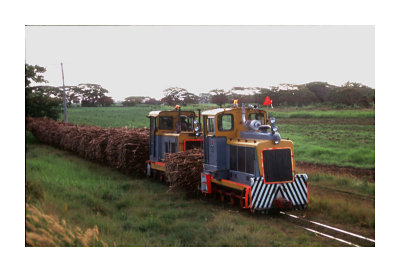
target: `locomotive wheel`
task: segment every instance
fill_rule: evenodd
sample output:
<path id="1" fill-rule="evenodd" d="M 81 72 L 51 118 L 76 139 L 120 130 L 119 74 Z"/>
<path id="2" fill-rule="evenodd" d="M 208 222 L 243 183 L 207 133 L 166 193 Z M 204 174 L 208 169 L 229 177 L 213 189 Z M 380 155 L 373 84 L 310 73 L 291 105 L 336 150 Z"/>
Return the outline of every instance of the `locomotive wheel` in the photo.
<path id="1" fill-rule="evenodd" d="M 218 197 L 217 192 L 214 192 L 213 196 L 216 201 Z"/>
<path id="2" fill-rule="evenodd" d="M 151 176 L 155 179 L 159 179 L 159 172 L 155 170 L 152 172 L 153 176 Z"/>
<path id="3" fill-rule="evenodd" d="M 232 207 L 235 203 L 235 199 L 233 195 L 230 195 L 230 205 L 232 205 Z"/>

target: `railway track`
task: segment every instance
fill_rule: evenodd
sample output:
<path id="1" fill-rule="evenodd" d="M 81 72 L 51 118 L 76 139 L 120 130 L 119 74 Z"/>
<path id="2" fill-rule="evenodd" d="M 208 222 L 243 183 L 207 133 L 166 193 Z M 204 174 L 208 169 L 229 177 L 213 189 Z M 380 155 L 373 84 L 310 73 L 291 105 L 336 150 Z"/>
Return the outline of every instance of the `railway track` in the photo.
<path id="1" fill-rule="evenodd" d="M 302 228 L 317 235 L 320 235 L 330 239 L 335 240 L 342 243 L 350 246 L 359 247 L 371 247 L 375 246 L 375 240 L 364 236 L 347 231 L 324 224 L 314 221 L 305 219 L 292 214 L 280 211 L 280 214 L 284 215 L 293 223 Z"/>

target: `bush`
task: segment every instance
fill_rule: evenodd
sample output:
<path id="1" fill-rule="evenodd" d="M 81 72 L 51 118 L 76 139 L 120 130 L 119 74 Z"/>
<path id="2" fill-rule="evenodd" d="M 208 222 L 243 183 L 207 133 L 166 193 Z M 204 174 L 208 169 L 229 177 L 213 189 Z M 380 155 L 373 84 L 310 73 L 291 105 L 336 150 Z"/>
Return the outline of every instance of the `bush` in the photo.
<path id="1" fill-rule="evenodd" d="M 26 116 L 31 117 L 47 117 L 52 119 L 57 120 L 61 111 L 61 103 L 62 103 L 61 99 L 49 97 L 40 93 L 27 93 L 25 99 L 26 112 Z"/>

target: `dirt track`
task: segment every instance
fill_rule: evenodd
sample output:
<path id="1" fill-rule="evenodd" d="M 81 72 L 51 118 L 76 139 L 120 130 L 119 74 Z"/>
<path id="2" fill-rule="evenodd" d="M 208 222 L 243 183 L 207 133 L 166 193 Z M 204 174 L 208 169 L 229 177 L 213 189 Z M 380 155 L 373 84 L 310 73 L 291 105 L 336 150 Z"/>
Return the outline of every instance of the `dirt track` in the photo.
<path id="1" fill-rule="evenodd" d="M 356 177 L 360 179 L 364 179 L 370 182 L 375 182 L 375 169 L 363 169 L 351 167 L 343 167 L 332 165 L 327 165 L 317 164 L 302 162 L 296 162 L 296 166 L 299 172 L 303 172 L 307 173 L 312 172 L 322 172 L 331 174 L 336 175 L 347 175 Z"/>
<path id="2" fill-rule="evenodd" d="M 318 118 L 318 124 L 340 124 L 344 125 L 346 124 L 367 125 L 375 125 L 375 119 L 373 118 Z M 282 124 L 313 124 L 315 123 L 315 119 L 311 118 L 280 118 Z"/>

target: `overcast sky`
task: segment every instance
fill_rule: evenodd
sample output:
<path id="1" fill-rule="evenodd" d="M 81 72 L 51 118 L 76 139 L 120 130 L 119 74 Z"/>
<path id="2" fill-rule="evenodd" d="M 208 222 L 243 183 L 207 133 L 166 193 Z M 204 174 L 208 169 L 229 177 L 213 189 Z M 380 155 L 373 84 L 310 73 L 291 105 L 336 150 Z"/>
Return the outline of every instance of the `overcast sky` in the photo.
<path id="1" fill-rule="evenodd" d="M 26 63 L 47 67 L 45 75 L 49 85 L 62 86 L 60 62 L 64 62 L 65 84 L 96 83 L 109 90 L 111 96 L 118 101 L 132 95 L 161 98 L 163 89 L 176 86 L 181 87 L 197 94 L 219 88 L 228 90 L 235 86 L 256 87 L 267 87 L 285 83 L 299 84 L 314 81 L 322 81 L 337 85 L 353 80 L 375 88 L 374 69 L 375 62 L 374 33 L 374 26 L 95 26 L 26 26 Z"/>

